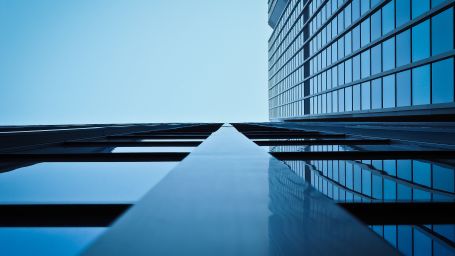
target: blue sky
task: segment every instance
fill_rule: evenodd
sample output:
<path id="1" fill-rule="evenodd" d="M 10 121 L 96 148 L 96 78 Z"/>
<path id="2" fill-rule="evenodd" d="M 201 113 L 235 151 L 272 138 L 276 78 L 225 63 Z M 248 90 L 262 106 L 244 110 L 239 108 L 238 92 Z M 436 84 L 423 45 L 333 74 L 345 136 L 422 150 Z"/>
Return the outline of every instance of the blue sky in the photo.
<path id="1" fill-rule="evenodd" d="M 173 0 L 39 0 L 0 0 L 0 125 L 19 124 L 108 123 L 151 122 L 265 121 L 267 117 L 267 40 L 272 30 L 267 25 L 267 0 Z"/>

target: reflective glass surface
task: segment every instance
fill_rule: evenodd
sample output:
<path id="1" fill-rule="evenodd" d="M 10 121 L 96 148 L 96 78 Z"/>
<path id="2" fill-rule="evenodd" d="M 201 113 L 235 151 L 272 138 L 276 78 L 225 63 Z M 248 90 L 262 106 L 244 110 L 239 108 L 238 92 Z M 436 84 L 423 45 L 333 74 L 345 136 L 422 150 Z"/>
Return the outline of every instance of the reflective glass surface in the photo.
<path id="1" fill-rule="evenodd" d="M 52 227 L 34 228 L 29 227 L 25 228 L 10 228 L 0 227 L 0 252 L 2 255 L 15 256 L 31 255 L 62 256 L 79 255 L 84 248 L 94 240 L 102 233 L 106 230 L 106 228 L 90 227 L 85 227 L 81 228 L 77 227 L 53 228 Z"/>
<path id="2" fill-rule="evenodd" d="M 453 102 L 454 98 L 454 76 L 450 75 L 454 69 L 454 59 L 450 58 L 442 61 L 436 62 L 432 64 L 432 103 L 446 103 Z"/>
<path id="3" fill-rule="evenodd" d="M 112 153 L 124 153 L 128 152 L 131 153 L 138 152 L 136 153 L 145 152 L 191 152 L 196 147 L 117 147 L 111 151 L 113 152 Z"/>
<path id="4" fill-rule="evenodd" d="M 412 93 L 412 101 L 413 105 L 417 105 L 428 104 L 430 103 L 430 67 L 429 65 L 425 65 L 414 69 L 412 71 L 412 78 L 413 82 Z"/>
<path id="5" fill-rule="evenodd" d="M 88 203 L 92 202 L 99 203 L 112 203 L 133 202 L 137 200 L 160 181 L 178 162 L 131 162 L 126 163 L 118 162 L 103 162 L 99 163 L 85 162 L 66 162 L 64 163 L 41 163 L 23 167 L 7 172 L 0 173 L 0 203 L 22 204 L 27 203 Z"/>

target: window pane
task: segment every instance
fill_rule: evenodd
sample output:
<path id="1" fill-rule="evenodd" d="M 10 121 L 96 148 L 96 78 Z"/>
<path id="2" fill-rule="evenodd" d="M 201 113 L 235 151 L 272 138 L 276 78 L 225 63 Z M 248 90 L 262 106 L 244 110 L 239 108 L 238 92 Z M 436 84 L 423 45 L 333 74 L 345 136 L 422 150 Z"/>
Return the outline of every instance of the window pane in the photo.
<path id="1" fill-rule="evenodd" d="M 444 103 L 453 102 L 454 98 L 454 62 L 453 58 L 440 61 L 432 64 L 432 103 Z"/>
<path id="2" fill-rule="evenodd" d="M 360 110 L 360 103 L 361 99 L 360 94 L 360 84 L 358 84 L 353 86 L 353 111 Z"/>
<path id="3" fill-rule="evenodd" d="M 344 63 L 342 63 L 338 65 L 338 83 L 339 85 L 343 85 L 344 83 Z"/>
<path id="4" fill-rule="evenodd" d="M 429 22 L 428 20 L 412 28 L 412 60 L 413 62 L 424 59 L 429 57 L 430 53 L 430 45 L 429 26 Z"/>
<path id="5" fill-rule="evenodd" d="M 370 51 L 368 50 L 361 53 L 361 70 L 362 78 L 366 78 L 366 77 L 370 76 Z"/>
<path id="6" fill-rule="evenodd" d="M 353 51 L 355 51 L 359 49 L 360 47 L 360 26 L 356 26 L 353 30 Z"/>
<path id="7" fill-rule="evenodd" d="M 395 107 L 395 75 L 390 75 L 383 78 L 383 107 L 386 108 Z"/>
<path id="8" fill-rule="evenodd" d="M 432 18 L 432 55 L 436 55 L 453 49 L 453 7 L 443 12 Z"/>
<path id="9" fill-rule="evenodd" d="M 361 79 L 360 78 L 360 53 L 353 58 L 353 81 Z"/>
<path id="10" fill-rule="evenodd" d="M 360 0 L 353 0 L 352 3 L 352 20 L 355 21 L 360 17 Z"/>
<path id="11" fill-rule="evenodd" d="M 345 27 L 346 29 L 350 24 L 351 26 L 351 4 L 349 4 L 345 9 L 344 13 L 345 25 L 344 23 Z"/>
<path id="12" fill-rule="evenodd" d="M 361 91 L 362 97 L 362 102 L 361 107 L 362 105 L 362 110 L 366 110 L 370 109 L 370 82 L 364 82 L 366 83 L 362 83 Z"/>
<path id="13" fill-rule="evenodd" d="M 381 44 L 379 44 L 371 49 L 371 74 L 374 75 L 379 73 L 382 71 L 381 66 L 382 68 L 382 63 Z"/>
<path id="14" fill-rule="evenodd" d="M 412 17 L 413 19 L 418 16 L 429 10 L 430 4 L 430 0 L 412 0 Z"/>
<path id="15" fill-rule="evenodd" d="M 344 42 L 345 48 L 345 55 L 348 55 L 352 53 L 352 39 L 351 32 L 349 32 L 345 35 L 344 40 L 345 38 L 345 44 Z"/>
<path id="16" fill-rule="evenodd" d="M 373 41 L 381 37 L 381 32 L 382 34 L 381 27 L 381 10 L 377 10 L 371 17 L 371 40 Z"/>
<path id="17" fill-rule="evenodd" d="M 345 39 L 341 38 L 337 41 L 338 45 L 338 59 L 342 59 L 344 56 L 344 40 Z"/>
<path id="18" fill-rule="evenodd" d="M 349 60 L 345 61 L 345 83 L 349 83 L 352 82 L 352 59 L 347 59 Z"/>
<path id="19" fill-rule="evenodd" d="M 348 87 L 346 88 L 345 89 L 345 111 L 352 111 L 352 87 Z"/>
<path id="20" fill-rule="evenodd" d="M 372 86 L 371 90 L 372 98 L 372 109 L 378 109 L 382 108 L 382 85 L 381 78 L 380 78 L 372 81 Z"/>
<path id="21" fill-rule="evenodd" d="M 408 70 L 403 72 L 398 73 L 396 78 L 397 80 L 397 105 L 398 107 L 405 106 L 410 106 L 411 102 L 411 82 L 410 71 Z"/>
<path id="22" fill-rule="evenodd" d="M 391 31 L 395 28 L 394 20 L 394 1 L 392 1 L 390 2 L 382 8 L 382 17 L 383 29 L 382 34 L 384 35 Z"/>
<path id="23" fill-rule="evenodd" d="M 447 1 L 445 0 L 432 0 L 431 2 L 431 6 L 434 7 L 442 3 L 443 2 Z"/>
<path id="24" fill-rule="evenodd" d="M 396 36 L 396 54 L 397 58 L 396 61 L 397 67 L 404 65 L 406 65 L 410 63 L 411 53 L 410 30 L 406 30 Z"/>
<path id="25" fill-rule="evenodd" d="M 369 18 L 367 19 L 361 23 L 361 45 L 362 47 L 370 43 L 370 20 Z M 362 2 L 363 3 L 367 1 Z"/>
<path id="26" fill-rule="evenodd" d="M 388 40 L 384 42 L 383 43 L 383 71 L 391 70 L 391 69 L 395 68 L 395 38 L 393 37 Z"/>
<path id="27" fill-rule="evenodd" d="M 370 1 L 368 0 L 361 0 L 361 13 L 362 15 L 368 11 L 370 7 Z"/>
<path id="28" fill-rule="evenodd" d="M 412 70 L 412 101 L 413 105 L 417 105 L 428 104 L 430 103 L 430 66 L 428 65 L 424 65 L 426 66 L 419 67 Z"/>
<path id="29" fill-rule="evenodd" d="M 338 89 L 338 96 L 339 96 L 338 98 L 339 112 L 344 112 L 345 107 L 344 104 L 345 104 L 344 97 L 344 89 L 340 89 L 339 91 Z"/>
<path id="30" fill-rule="evenodd" d="M 396 22 L 397 27 L 402 25 L 410 20 L 410 0 L 396 0 Z"/>

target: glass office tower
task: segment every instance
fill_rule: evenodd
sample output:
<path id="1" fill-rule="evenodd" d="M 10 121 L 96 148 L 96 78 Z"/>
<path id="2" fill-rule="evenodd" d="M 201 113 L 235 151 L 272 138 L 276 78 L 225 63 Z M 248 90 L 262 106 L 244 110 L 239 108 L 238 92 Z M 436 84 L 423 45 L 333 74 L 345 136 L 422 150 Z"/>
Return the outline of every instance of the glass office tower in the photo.
<path id="1" fill-rule="evenodd" d="M 447 115 L 454 112 L 454 1 L 434 0 L 292 0 L 269 0 L 269 23 L 274 30 L 269 40 L 269 110 L 271 120 L 304 120 L 316 118 L 342 118 L 381 117 L 424 116 L 430 113 L 433 117 Z"/>

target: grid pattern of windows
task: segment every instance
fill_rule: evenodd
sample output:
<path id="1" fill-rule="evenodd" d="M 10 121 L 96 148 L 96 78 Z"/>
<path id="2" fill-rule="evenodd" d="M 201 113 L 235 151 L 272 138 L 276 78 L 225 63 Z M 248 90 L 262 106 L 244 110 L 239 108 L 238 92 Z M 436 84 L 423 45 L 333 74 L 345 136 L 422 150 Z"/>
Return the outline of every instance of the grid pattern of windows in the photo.
<path id="1" fill-rule="evenodd" d="M 454 106 L 454 1 L 427 0 L 290 0 L 284 12 L 269 40 L 269 107 L 271 119 L 282 119 L 347 114 L 395 111 L 399 108 L 403 110 Z"/>

